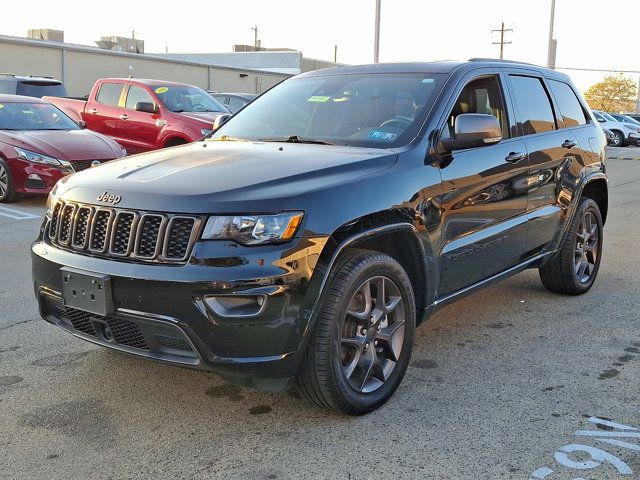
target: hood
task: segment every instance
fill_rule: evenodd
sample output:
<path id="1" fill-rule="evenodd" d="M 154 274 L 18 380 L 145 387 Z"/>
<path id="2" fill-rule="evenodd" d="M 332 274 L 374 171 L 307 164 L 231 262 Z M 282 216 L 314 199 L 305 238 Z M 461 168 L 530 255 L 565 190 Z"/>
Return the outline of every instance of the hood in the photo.
<path id="1" fill-rule="evenodd" d="M 17 147 L 51 156 L 59 159 L 71 161 L 78 160 L 107 160 L 121 156 L 121 147 L 114 141 L 98 133 L 87 130 L 44 130 L 14 131 L 0 130 L 0 141 Z"/>
<path id="2" fill-rule="evenodd" d="M 86 203 L 99 204 L 97 197 L 105 192 L 122 197 L 118 207 L 181 213 L 276 213 L 283 209 L 288 200 L 303 193 L 315 190 L 387 169 L 394 164 L 398 154 L 387 150 L 351 147 L 282 143 L 205 141 L 125 158 L 77 173 L 60 181 L 55 194 Z"/>
<path id="3" fill-rule="evenodd" d="M 226 114 L 223 112 L 173 112 L 173 114 L 181 117 L 186 121 L 200 125 L 204 128 L 211 128 L 215 119 L 221 115 Z"/>

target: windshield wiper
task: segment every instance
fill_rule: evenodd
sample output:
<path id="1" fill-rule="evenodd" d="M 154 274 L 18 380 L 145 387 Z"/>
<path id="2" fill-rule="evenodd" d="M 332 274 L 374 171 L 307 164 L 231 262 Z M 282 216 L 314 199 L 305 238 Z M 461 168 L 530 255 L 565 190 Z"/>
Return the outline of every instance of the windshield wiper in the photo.
<path id="1" fill-rule="evenodd" d="M 339 145 L 328 141 L 312 139 L 303 139 L 296 135 L 290 135 L 292 136 L 284 137 L 262 138 L 258 141 L 267 142 L 273 142 L 296 143 L 308 144 L 331 145 Z"/>

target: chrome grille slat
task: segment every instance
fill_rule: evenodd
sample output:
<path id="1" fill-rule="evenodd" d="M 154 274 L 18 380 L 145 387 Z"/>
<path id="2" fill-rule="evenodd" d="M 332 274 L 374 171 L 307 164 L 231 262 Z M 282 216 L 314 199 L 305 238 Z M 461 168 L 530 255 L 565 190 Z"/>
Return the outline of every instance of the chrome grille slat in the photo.
<path id="1" fill-rule="evenodd" d="M 203 221 L 202 217 L 189 215 L 149 212 L 126 209 L 101 207 L 73 202 L 59 201 L 53 208 L 49 229 L 49 241 L 58 247 L 94 256 L 115 258 L 132 261 L 162 263 L 184 263 L 189 257 L 200 232 Z"/>

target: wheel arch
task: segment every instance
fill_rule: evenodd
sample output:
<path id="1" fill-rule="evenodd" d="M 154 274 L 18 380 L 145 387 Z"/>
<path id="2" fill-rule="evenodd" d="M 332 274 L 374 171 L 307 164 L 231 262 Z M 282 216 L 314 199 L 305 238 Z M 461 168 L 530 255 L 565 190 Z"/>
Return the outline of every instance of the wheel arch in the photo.
<path id="1" fill-rule="evenodd" d="M 163 140 L 162 146 L 164 146 L 161 148 L 166 148 L 179 145 L 186 144 L 191 142 L 192 141 L 180 135 L 174 134 L 170 136 L 169 136 Z"/>
<path id="2" fill-rule="evenodd" d="M 606 178 L 598 176 L 587 181 L 584 186 L 581 193 L 581 197 L 587 197 L 592 199 L 597 203 L 601 213 L 603 225 L 605 225 L 608 211 L 608 188 Z"/>

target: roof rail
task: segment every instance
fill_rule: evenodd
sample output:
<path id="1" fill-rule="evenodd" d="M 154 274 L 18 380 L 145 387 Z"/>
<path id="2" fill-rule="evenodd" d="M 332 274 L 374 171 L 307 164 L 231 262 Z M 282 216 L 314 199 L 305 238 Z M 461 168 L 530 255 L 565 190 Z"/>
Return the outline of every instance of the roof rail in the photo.
<path id="1" fill-rule="evenodd" d="M 539 66 L 534 64 L 520 61 L 502 59 L 488 58 L 471 58 L 467 61 L 474 62 L 492 62 L 503 63 L 522 64 L 526 65 Z"/>

